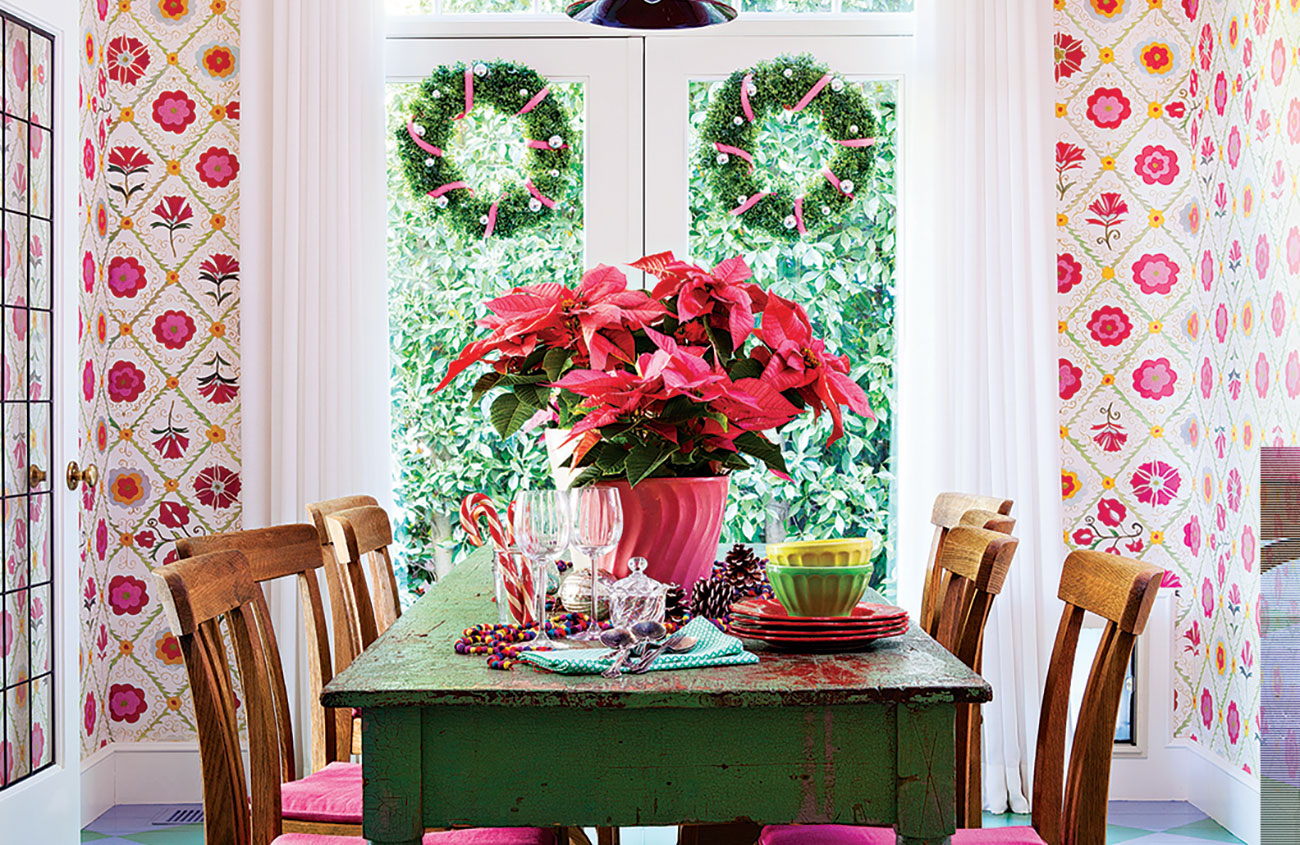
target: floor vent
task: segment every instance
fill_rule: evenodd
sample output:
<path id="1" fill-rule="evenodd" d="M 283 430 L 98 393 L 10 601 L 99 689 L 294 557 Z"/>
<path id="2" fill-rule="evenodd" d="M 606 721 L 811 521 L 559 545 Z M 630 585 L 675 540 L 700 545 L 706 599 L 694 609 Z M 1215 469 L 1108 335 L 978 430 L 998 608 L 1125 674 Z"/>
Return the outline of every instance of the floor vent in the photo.
<path id="1" fill-rule="evenodd" d="M 151 825 L 157 826 L 170 825 L 181 825 L 201 823 L 205 820 L 202 805 L 178 805 L 166 808 L 152 818 Z"/>

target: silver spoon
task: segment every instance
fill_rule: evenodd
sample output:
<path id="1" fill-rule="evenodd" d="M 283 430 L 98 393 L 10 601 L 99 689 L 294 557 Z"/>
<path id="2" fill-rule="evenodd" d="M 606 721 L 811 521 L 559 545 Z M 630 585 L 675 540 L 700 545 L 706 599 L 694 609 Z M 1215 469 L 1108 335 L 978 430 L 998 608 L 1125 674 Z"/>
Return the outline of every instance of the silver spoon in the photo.
<path id="1" fill-rule="evenodd" d="M 618 678 L 622 673 L 622 669 L 633 656 L 639 644 L 646 641 L 652 641 L 663 637 L 666 633 L 666 629 L 661 623 L 650 621 L 642 621 L 633 624 L 629 629 L 613 628 L 601 634 L 601 642 L 609 647 L 621 649 L 610 666 L 602 672 L 602 676 L 608 678 Z"/>
<path id="2" fill-rule="evenodd" d="M 698 638 L 678 634 L 659 646 L 651 646 L 647 653 L 628 673 L 633 674 L 639 674 L 647 672 L 653 662 L 665 653 L 683 653 L 691 651 L 698 643 Z"/>

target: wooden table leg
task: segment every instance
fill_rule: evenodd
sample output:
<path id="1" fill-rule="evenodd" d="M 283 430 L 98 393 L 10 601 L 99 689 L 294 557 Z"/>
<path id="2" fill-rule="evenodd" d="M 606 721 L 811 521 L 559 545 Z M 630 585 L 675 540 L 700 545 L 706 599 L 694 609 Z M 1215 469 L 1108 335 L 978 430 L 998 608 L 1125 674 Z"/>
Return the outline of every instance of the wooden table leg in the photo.
<path id="1" fill-rule="evenodd" d="M 897 845 L 947 845 L 956 829 L 955 704 L 936 703 L 922 706 L 900 705 L 897 709 Z"/>
<path id="2" fill-rule="evenodd" d="M 613 827 L 597 827 L 598 845 L 620 845 L 620 841 L 619 828 Z"/>
<path id="3" fill-rule="evenodd" d="M 363 709 L 362 717 L 364 795 L 363 802 L 363 833 L 371 845 L 420 845 L 423 832 L 422 793 L 421 714 L 418 707 L 379 707 Z"/>

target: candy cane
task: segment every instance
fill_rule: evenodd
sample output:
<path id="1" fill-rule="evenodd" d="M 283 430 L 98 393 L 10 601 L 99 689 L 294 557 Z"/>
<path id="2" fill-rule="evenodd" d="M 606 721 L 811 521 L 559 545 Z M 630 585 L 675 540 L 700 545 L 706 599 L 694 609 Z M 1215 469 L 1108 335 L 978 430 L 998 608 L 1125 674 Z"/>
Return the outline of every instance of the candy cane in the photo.
<path id="1" fill-rule="evenodd" d="M 498 552 L 498 561 L 502 574 L 504 586 L 507 594 L 509 611 L 512 617 L 521 625 L 533 624 L 533 597 L 531 593 L 531 579 L 521 576 L 519 569 L 515 564 L 513 556 L 507 552 Z"/>
<path id="2" fill-rule="evenodd" d="M 481 517 L 486 521 L 490 537 L 497 552 L 506 552 L 513 543 L 512 535 L 502 524 L 497 511 L 490 498 L 482 493 L 475 493 L 468 496 L 462 501 L 460 518 L 462 526 L 465 530 L 471 543 L 476 546 L 482 546 L 484 541 L 477 527 L 477 521 Z"/>

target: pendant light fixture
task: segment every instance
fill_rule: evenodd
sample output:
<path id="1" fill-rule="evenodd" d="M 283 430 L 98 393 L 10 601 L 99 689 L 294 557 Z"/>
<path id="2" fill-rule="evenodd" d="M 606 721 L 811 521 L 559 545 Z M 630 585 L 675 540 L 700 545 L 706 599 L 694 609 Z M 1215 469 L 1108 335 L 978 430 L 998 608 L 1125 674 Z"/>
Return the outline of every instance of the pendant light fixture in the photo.
<path id="1" fill-rule="evenodd" d="M 636 29 L 680 29 L 701 27 L 730 22 L 737 17 L 736 9 L 720 0 L 579 0 L 567 6 L 566 15 L 578 21 L 603 26 Z"/>

